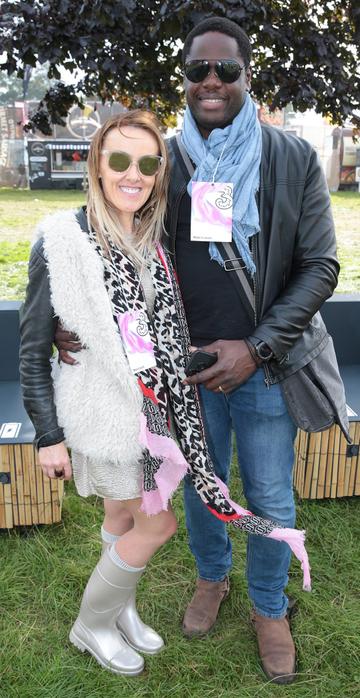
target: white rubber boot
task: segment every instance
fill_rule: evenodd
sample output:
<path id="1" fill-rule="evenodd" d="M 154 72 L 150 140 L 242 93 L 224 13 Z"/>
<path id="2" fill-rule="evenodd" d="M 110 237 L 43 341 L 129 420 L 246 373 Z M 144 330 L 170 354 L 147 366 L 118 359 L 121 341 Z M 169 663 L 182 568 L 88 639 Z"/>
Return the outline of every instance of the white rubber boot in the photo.
<path id="1" fill-rule="evenodd" d="M 79 614 L 70 632 L 70 641 L 81 651 L 88 651 L 97 661 L 100 665 L 117 674 L 132 676 L 140 674 L 144 667 L 144 659 L 124 641 L 116 626 L 116 621 L 119 614 L 124 608 L 133 590 L 133 573 L 123 569 L 115 564 L 106 549 L 89 580 L 84 593 Z"/>
<path id="2" fill-rule="evenodd" d="M 133 587 L 127 602 L 119 614 L 116 620 L 116 624 L 122 636 L 131 647 L 145 654 L 157 654 L 164 646 L 164 642 L 160 635 L 142 621 L 138 614 L 136 606 L 136 586 L 144 570 L 140 570 L 137 572 L 129 572 L 133 577 Z M 108 543 L 103 540 L 102 547 L 103 552 L 108 547 Z"/>

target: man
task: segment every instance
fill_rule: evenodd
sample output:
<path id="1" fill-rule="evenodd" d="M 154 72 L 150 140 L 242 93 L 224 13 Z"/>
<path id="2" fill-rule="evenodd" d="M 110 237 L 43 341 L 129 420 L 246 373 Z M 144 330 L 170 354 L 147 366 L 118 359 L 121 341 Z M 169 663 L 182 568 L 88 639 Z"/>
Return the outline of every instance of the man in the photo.
<path id="1" fill-rule="evenodd" d="M 234 22 L 214 17 L 199 23 L 186 38 L 183 50 L 187 107 L 181 145 L 174 138 L 169 140 L 172 168 L 167 227 L 169 248 L 173 252 L 193 345 L 217 354 L 217 363 L 187 380 L 199 386 L 207 440 L 218 476 L 228 481 L 234 429 L 241 480 L 248 505 L 254 513 L 290 527 L 294 526 L 295 512 L 292 488 L 293 447 L 296 430 L 285 403 L 279 381 L 308 363 L 321 350 L 327 332 L 317 312 L 336 287 L 338 270 L 333 224 L 326 184 L 315 154 L 309 144 L 265 126 L 261 131 L 249 93 L 251 82 L 251 47 L 247 36 Z M 249 535 L 247 554 L 247 580 L 253 606 L 252 621 L 256 632 L 262 664 L 267 677 L 278 683 L 291 683 L 295 674 L 295 650 L 287 617 L 288 601 L 285 592 L 291 552 L 286 544 Z M 231 567 L 231 544 L 224 524 L 207 512 L 188 480 L 185 484 L 186 523 L 199 574 L 196 590 L 184 616 L 183 629 L 187 637 L 202 636 L 213 628 L 221 603 L 229 593 L 228 573 Z M 194 182 L 224 182 L 233 185 L 233 254 L 225 262 L 216 240 L 198 241 L 191 240 L 191 199 L 187 190 L 189 157 L 195 169 Z M 240 268 L 255 299 L 252 311 L 232 277 Z M 186 150 L 187 166 L 180 149 Z M 63 349 L 76 347 L 63 344 Z"/>
<path id="2" fill-rule="evenodd" d="M 16 188 L 22 188 L 26 187 L 26 169 L 24 163 L 20 163 L 17 168 L 18 176 L 19 174 L 17 181 Z"/>
<path id="3" fill-rule="evenodd" d="M 259 218 L 247 240 L 245 232 L 237 241 L 239 263 L 245 270 L 255 295 L 255 310 L 251 318 L 231 278 L 235 271 L 234 264 L 223 264 L 209 252 L 209 242 L 190 241 L 191 200 L 186 190 L 189 177 L 184 171 L 184 162 L 175 139 L 170 142 L 172 158 L 168 227 L 170 248 L 174 254 L 193 345 L 218 354 L 215 365 L 187 380 L 199 386 L 208 444 L 217 473 L 224 481 L 228 480 L 232 446 L 232 428 L 235 432 L 240 473 L 248 506 L 254 513 L 275 520 L 285 526 L 294 526 L 295 514 L 292 486 L 293 447 L 296 430 L 287 410 L 278 381 L 285 373 L 307 364 L 326 331 L 315 314 L 336 286 L 338 270 L 334 232 L 327 187 L 315 154 L 308 144 L 269 127 L 263 128 L 259 155 L 255 122 L 251 122 L 245 140 L 245 148 L 238 164 L 240 186 L 245 193 L 248 182 L 260 173 L 259 193 L 253 186 L 245 212 L 250 228 L 254 218 L 253 201 L 257 202 Z M 251 76 L 250 64 L 251 50 L 248 38 L 237 25 L 227 20 L 213 17 L 198 24 L 186 38 L 183 51 L 187 105 L 182 141 L 196 169 L 194 179 L 204 179 L 204 158 L 213 163 L 219 157 L 216 181 L 233 181 L 237 149 L 241 149 L 245 129 L 240 116 L 248 105 Z M 287 617 L 288 600 L 284 592 L 287 583 L 290 554 L 288 546 L 249 535 L 247 554 L 247 573 L 249 592 L 254 608 L 252 615 L 264 671 L 276 683 L 291 683 L 295 670 L 295 651 Z M 229 592 L 228 572 L 231 566 L 231 544 L 224 525 L 209 514 L 196 496 L 188 480 L 185 485 L 186 524 L 199 573 L 196 591 L 184 617 L 183 628 L 188 638 L 208 633 L 216 620 L 220 604 Z M 224 153 L 211 142 L 215 137 L 222 146 L 221 132 L 235 148 L 226 168 L 226 144 Z M 245 162 L 249 149 L 253 154 L 253 162 Z M 235 170 L 234 205 L 237 196 Z M 256 173 L 251 168 L 257 158 Z"/>

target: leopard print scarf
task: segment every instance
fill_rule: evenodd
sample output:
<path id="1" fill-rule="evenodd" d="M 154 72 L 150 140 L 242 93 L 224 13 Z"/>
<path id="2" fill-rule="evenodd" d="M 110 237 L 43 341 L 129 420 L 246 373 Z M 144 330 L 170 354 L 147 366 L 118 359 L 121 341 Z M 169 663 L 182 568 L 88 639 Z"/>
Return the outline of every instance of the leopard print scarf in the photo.
<path id="1" fill-rule="evenodd" d="M 304 531 L 283 528 L 277 523 L 254 515 L 231 500 L 226 485 L 216 476 L 206 442 L 197 389 L 193 386 L 182 384 L 185 377 L 185 366 L 189 356 L 190 338 L 176 277 L 167 254 L 160 244 L 147 261 L 155 290 L 155 299 L 152 319 L 149 316 L 138 270 L 132 261 L 110 242 L 110 256 L 104 255 L 94 233 L 89 233 L 89 239 L 104 263 L 104 280 L 112 306 L 114 321 L 119 327 L 119 318 L 128 312 L 136 313 L 140 321 L 146 325 L 149 331 L 157 366 L 135 374 L 143 397 L 140 437 L 143 448 L 143 481 L 142 510 L 149 514 L 155 514 L 167 507 L 169 498 L 187 471 L 190 475 L 196 492 L 213 515 L 249 533 L 260 535 L 287 542 L 302 564 L 304 575 L 304 588 L 310 589 L 310 577 L 308 559 L 304 544 Z M 169 405 L 172 411 L 178 446 L 171 434 L 169 426 Z"/>

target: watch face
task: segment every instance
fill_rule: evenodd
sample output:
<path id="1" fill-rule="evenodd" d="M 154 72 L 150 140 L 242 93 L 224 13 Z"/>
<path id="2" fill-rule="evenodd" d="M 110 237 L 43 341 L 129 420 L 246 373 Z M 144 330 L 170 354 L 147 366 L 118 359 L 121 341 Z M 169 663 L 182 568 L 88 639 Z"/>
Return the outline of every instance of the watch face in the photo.
<path id="1" fill-rule="evenodd" d="M 256 345 L 256 352 L 259 357 L 260 358 L 264 361 L 272 359 L 273 353 L 270 347 L 264 342 L 260 342 L 260 343 Z"/>

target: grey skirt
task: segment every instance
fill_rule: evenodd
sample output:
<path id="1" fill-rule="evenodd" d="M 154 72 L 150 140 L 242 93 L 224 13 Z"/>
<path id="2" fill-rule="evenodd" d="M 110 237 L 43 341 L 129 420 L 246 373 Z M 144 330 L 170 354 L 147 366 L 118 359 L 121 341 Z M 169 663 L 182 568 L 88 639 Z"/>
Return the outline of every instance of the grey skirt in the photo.
<path id="1" fill-rule="evenodd" d="M 112 462 L 102 462 L 98 460 L 94 460 L 80 453 L 72 451 L 71 459 L 73 468 L 73 475 L 77 491 L 80 496 L 86 497 L 92 495 L 115 500 L 124 500 L 133 499 L 141 497 L 143 468 L 140 463 L 129 463 L 125 467 Z"/>

